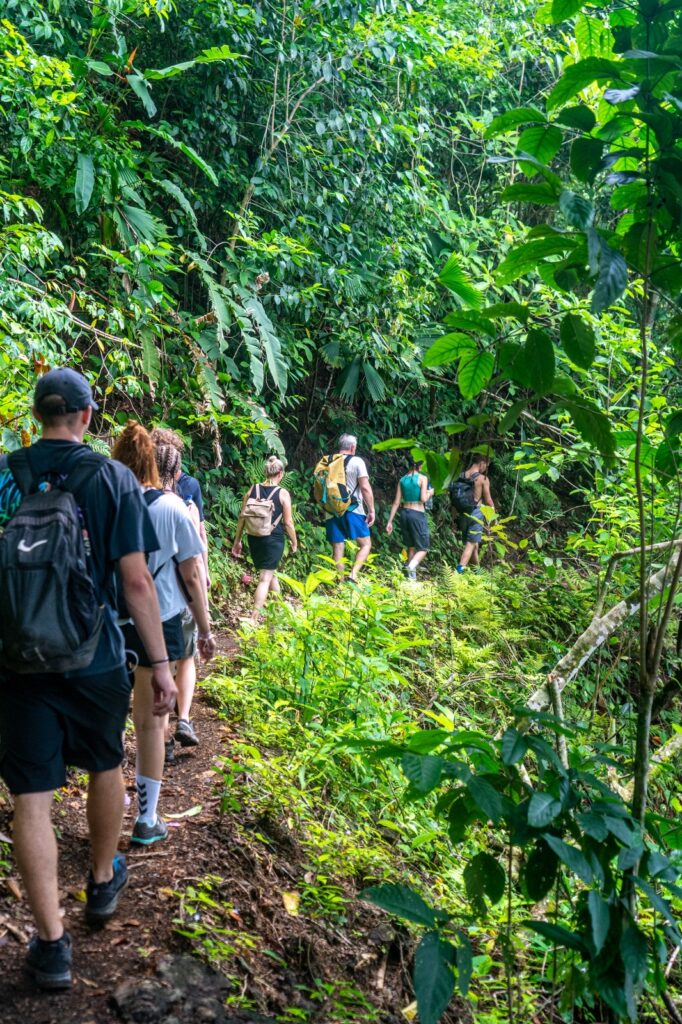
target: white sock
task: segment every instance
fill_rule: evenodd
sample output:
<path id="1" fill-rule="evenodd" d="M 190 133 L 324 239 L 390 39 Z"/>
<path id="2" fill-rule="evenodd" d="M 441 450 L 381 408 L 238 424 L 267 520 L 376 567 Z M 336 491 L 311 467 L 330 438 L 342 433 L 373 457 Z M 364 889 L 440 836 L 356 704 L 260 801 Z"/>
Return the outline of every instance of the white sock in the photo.
<path id="1" fill-rule="evenodd" d="M 138 806 L 138 820 L 142 823 L 151 826 L 155 823 L 158 802 L 162 783 L 161 780 L 156 780 L 137 774 L 136 779 Z"/>
<path id="2" fill-rule="evenodd" d="M 413 560 L 409 560 L 407 564 L 407 569 L 410 570 L 416 569 L 416 565 L 414 563 L 413 565 Z"/>

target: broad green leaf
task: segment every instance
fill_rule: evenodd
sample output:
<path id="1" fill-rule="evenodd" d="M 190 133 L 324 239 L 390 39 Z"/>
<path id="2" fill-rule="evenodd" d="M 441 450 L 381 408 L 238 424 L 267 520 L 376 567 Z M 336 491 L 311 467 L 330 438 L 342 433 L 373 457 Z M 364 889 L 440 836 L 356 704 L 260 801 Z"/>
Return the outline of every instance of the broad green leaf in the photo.
<path id="1" fill-rule="evenodd" d="M 640 985 L 646 977 L 648 971 L 649 957 L 649 949 L 647 936 L 632 922 L 624 928 L 620 941 L 620 953 L 626 970 L 632 979 L 635 986 Z"/>
<path id="2" fill-rule="evenodd" d="M 467 894 L 474 905 L 482 906 L 482 897 L 487 896 L 492 904 L 498 903 L 504 894 L 506 879 L 505 871 L 494 857 L 486 852 L 478 852 L 467 865 L 463 873 Z"/>
<path id="3" fill-rule="evenodd" d="M 151 383 L 155 386 L 159 381 L 161 368 L 156 336 L 151 330 L 143 330 L 140 335 L 141 339 L 143 360 L 143 371 Z"/>
<path id="4" fill-rule="evenodd" d="M 436 340 L 425 353 L 423 360 L 423 366 L 430 367 L 445 365 L 454 361 L 467 349 L 475 349 L 476 345 L 472 338 L 464 333 L 452 332 Z"/>
<path id="5" fill-rule="evenodd" d="M 563 140 L 562 131 L 554 124 L 544 124 L 530 127 L 524 130 L 519 137 L 517 144 L 517 151 L 520 155 L 527 154 L 534 157 L 541 163 L 546 165 L 550 163 L 559 150 Z"/>
<path id="6" fill-rule="evenodd" d="M 500 435 L 505 434 L 517 421 L 528 405 L 528 399 L 522 399 L 513 403 L 504 415 L 499 422 L 497 429 Z"/>
<path id="7" fill-rule="evenodd" d="M 412 448 L 416 443 L 414 439 L 394 438 L 390 438 L 376 443 L 372 446 L 373 450 L 380 452 L 384 451 L 408 448 Z"/>
<path id="8" fill-rule="evenodd" d="M 583 230 L 590 228 L 594 220 L 594 209 L 591 203 L 575 193 L 569 190 L 564 190 L 561 194 L 559 200 L 559 207 L 567 222 L 573 227 Z"/>
<path id="9" fill-rule="evenodd" d="M 550 794 L 545 792 L 537 791 L 532 796 L 528 808 L 528 824 L 534 828 L 543 828 L 550 824 L 553 819 L 561 812 L 562 807 L 561 802 Z"/>
<path id="10" fill-rule="evenodd" d="M 466 784 L 470 794 L 476 805 L 484 815 L 495 823 L 501 818 L 503 808 L 502 799 L 498 791 L 485 779 L 474 775 L 469 778 Z"/>
<path id="11" fill-rule="evenodd" d="M 523 758 L 528 748 L 524 736 L 515 728 L 510 725 L 506 730 L 502 737 L 501 744 L 501 750 L 503 763 L 508 766 L 515 764 Z"/>
<path id="12" fill-rule="evenodd" d="M 432 791 L 441 780 L 444 762 L 440 757 L 429 755 L 421 755 L 413 753 L 405 753 L 401 761 L 401 767 L 415 792 L 421 795 L 425 795 Z"/>
<path id="13" fill-rule="evenodd" d="M 578 315 L 569 313 L 564 316 L 560 326 L 560 336 L 562 345 L 570 360 L 576 365 L 585 369 L 589 368 L 594 360 L 596 348 L 595 336 L 592 327 L 588 324 Z"/>
<path id="14" fill-rule="evenodd" d="M 360 893 L 361 898 L 373 903 L 382 909 L 396 916 L 420 925 L 434 927 L 439 919 L 439 915 L 416 893 L 410 888 L 401 884 L 388 883 L 370 887 Z"/>
<path id="15" fill-rule="evenodd" d="M 92 195 L 95 179 L 95 173 L 93 159 L 90 154 L 79 153 L 77 159 L 77 168 L 74 192 L 76 212 L 80 215 L 88 208 Z"/>
<path id="16" fill-rule="evenodd" d="M 584 105 L 576 105 L 576 106 L 564 108 L 556 117 L 556 122 L 582 132 L 590 132 L 594 127 L 596 123 L 595 115 L 589 107 Z"/>
<path id="17" fill-rule="evenodd" d="M 608 417 L 595 405 L 584 399 L 573 401 L 564 401 L 563 405 L 568 411 L 579 434 L 588 442 L 597 447 L 602 454 L 608 457 L 613 455 L 615 450 L 615 444 Z"/>
<path id="18" fill-rule="evenodd" d="M 587 86 L 595 82 L 609 81 L 618 78 L 622 72 L 622 68 L 616 62 L 596 57 L 589 57 L 566 68 L 561 78 L 551 91 L 546 101 L 547 109 L 552 110 L 563 105 L 579 93 Z"/>
<path id="19" fill-rule="evenodd" d="M 666 418 L 665 425 L 665 435 L 670 438 L 679 436 L 682 432 L 682 410 L 677 409 Z"/>
<path id="20" fill-rule="evenodd" d="M 454 947 L 440 938 L 438 932 L 429 932 L 423 936 L 416 949 L 413 976 L 414 989 L 417 1001 L 420 1024 L 437 1024 L 448 1005 L 454 992 L 455 980 L 453 971 L 450 965 L 455 955 Z"/>
<path id="21" fill-rule="evenodd" d="M 628 276 L 626 262 L 622 255 L 601 240 L 598 276 L 591 302 L 591 309 L 593 313 L 598 314 L 614 303 L 623 293 L 627 285 Z"/>
<path id="22" fill-rule="evenodd" d="M 576 847 L 546 832 L 543 837 L 550 847 L 564 864 L 586 884 L 591 884 L 593 880 L 593 872 L 584 854 Z"/>
<path id="23" fill-rule="evenodd" d="M 594 811 L 588 811 L 576 815 L 576 820 L 581 829 L 589 836 L 601 842 L 607 837 L 608 831 L 602 815 Z"/>
<path id="24" fill-rule="evenodd" d="M 491 378 L 494 367 L 494 358 L 491 353 L 484 351 L 467 350 L 461 357 L 458 375 L 458 384 L 463 398 L 473 398 L 482 390 Z"/>
<path id="25" fill-rule="evenodd" d="M 232 52 L 227 45 L 205 49 L 199 57 L 161 69 L 147 69 L 143 76 L 150 80 L 159 80 L 174 77 L 199 64 L 218 62 L 229 60 L 238 60 L 243 58 L 242 54 Z"/>
<path id="26" fill-rule="evenodd" d="M 558 861 L 557 856 L 542 839 L 538 839 L 533 849 L 527 859 L 524 868 L 524 875 L 525 887 L 530 899 L 536 902 L 541 902 L 555 883 Z"/>
<path id="27" fill-rule="evenodd" d="M 485 132 L 485 138 L 490 138 L 513 130 L 524 124 L 535 122 L 542 123 L 546 121 L 546 115 L 536 107 L 523 107 L 510 110 L 494 118 L 488 127 Z"/>
<path id="28" fill-rule="evenodd" d="M 569 160 L 571 169 L 576 178 L 583 182 L 592 182 L 602 166 L 604 143 L 598 139 L 590 137 L 580 137 L 572 143 Z"/>
<path id="29" fill-rule="evenodd" d="M 552 13 L 552 21 L 556 24 L 572 17 L 580 11 L 583 5 L 584 0 L 552 0 L 551 15 Z"/>
<path id="30" fill-rule="evenodd" d="M 525 927 L 538 933 L 555 945 L 576 950 L 584 954 L 588 953 L 581 936 L 561 926 L 541 921 L 526 920 L 521 923 Z"/>
<path id="31" fill-rule="evenodd" d="M 150 90 L 145 80 L 141 75 L 135 74 L 126 75 L 126 79 L 129 85 L 141 101 L 145 110 L 150 117 L 154 117 L 157 111 L 156 106 L 152 98 Z"/>
<path id="32" fill-rule="evenodd" d="M 523 324 L 528 320 L 530 313 L 529 307 L 521 303 L 512 301 L 496 303 L 481 310 L 481 316 L 492 318 L 515 319 Z"/>
<path id="33" fill-rule="evenodd" d="M 473 970 L 473 959 L 471 941 L 464 935 L 460 935 L 456 951 L 456 960 L 458 988 L 462 997 L 466 997 L 469 990 L 471 978 Z"/>
<path id="34" fill-rule="evenodd" d="M 597 955 L 603 947 L 608 935 L 610 924 L 610 912 L 608 902 L 595 890 L 591 890 L 588 894 L 588 905 L 592 928 L 592 937 Z"/>
<path id="35" fill-rule="evenodd" d="M 438 276 L 438 280 L 457 296 L 465 305 L 478 309 L 482 303 L 482 295 L 472 284 L 460 265 L 460 256 L 454 252 L 449 258 Z"/>
<path id="36" fill-rule="evenodd" d="M 213 169 L 197 152 L 193 147 L 175 138 L 166 127 L 154 127 L 139 121 L 123 122 L 123 127 L 131 127 L 144 131 L 161 139 L 187 156 L 209 179 L 216 186 L 219 182 L 216 174 Z"/>
<path id="37" fill-rule="evenodd" d="M 577 243 L 574 239 L 565 236 L 553 235 L 545 238 L 534 238 L 514 247 L 498 267 L 496 273 L 497 283 L 502 286 L 509 284 L 533 270 L 537 269 L 540 261 L 550 256 L 563 255 L 571 251 Z"/>
<path id="38" fill-rule="evenodd" d="M 538 205 L 556 205 L 559 199 L 556 189 L 546 182 L 537 183 L 517 182 L 504 189 L 500 197 L 503 202 L 511 202 L 530 203 Z"/>
<path id="39" fill-rule="evenodd" d="M 551 389 L 555 373 L 555 354 L 551 338 L 544 330 L 529 330 L 524 347 L 524 357 L 525 369 L 530 385 L 537 394 L 546 394 Z"/>
<path id="40" fill-rule="evenodd" d="M 497 337 L 497 330 L 484 313 L 484 311 L 478 312 L 467 310 L 457 310 L 446 315 L 444 319 L 445 324 L 456 331 L 468 331 L 476 333 L 484 333 L 493 338 Z"/>

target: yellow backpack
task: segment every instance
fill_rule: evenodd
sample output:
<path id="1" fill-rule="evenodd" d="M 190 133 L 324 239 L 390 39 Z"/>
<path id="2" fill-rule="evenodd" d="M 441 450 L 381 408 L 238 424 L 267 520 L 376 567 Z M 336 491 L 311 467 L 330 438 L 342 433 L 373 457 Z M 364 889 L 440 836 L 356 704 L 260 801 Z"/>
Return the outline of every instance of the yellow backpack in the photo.
<path id="1" fill-rule="evenodd" d="M 349 492 L 346 480 L 346 467 L 352 455 L 336 454 L 323 456 L 317 464 L 314 471 L 314 498 L 323 508 L 327 512 L 336 517 L 340 517 L 346 512 L 356 508 L 358 503 L 354 501 L 354 492 Z"/>

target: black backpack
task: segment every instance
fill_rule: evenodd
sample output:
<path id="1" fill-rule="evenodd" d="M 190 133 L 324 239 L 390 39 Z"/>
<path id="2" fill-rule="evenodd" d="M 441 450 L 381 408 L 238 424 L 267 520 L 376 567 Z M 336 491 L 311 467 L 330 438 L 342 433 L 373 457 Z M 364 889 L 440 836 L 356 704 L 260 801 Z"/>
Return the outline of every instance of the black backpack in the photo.
<path id="1" fill-rule="evenodd" d="M 94 657 L 103 624 L 104 612 L 91 572 L 89 539 L 75 496 L 108 460 L 105 456 L 89 451 L 80 457 L 64 482 L 45 491 L 37 491 L 28 449 L 21 449 L 8 456 L 8 466 L 22 495 L 21 505 L 0 534 L 0 662 L 5 669 L 19 674 L 62 673 L 86 668 Z"/>
<path id="2" fill-rule="evenodd" d="M 449 491 L 451 502 L 458 513 L 471 513 L 476 507 L 476 503 L 474 499 L 474 483 L 476 479 L 480 474 L 477 472 L 468 477 L 463 472 L 457 480 L 450 484 Z"/>

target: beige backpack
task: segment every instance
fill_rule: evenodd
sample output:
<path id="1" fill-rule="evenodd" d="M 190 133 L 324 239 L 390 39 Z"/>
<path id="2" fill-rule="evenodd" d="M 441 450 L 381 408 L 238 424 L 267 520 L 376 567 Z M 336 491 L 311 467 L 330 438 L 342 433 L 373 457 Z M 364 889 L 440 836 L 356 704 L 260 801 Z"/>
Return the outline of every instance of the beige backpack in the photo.
<path id="1" fill-rule="evenodd" d="M 245 531 L 249 536 L 260 537 L 270 536 L 282 518 L 281 514 L 273 521 L 273 516 L 275 509 L 273 498 L 281 488 L 276 486 L 269 497 L 261 497 L 260 484 L 253 486 L 242 513 Z"/>

